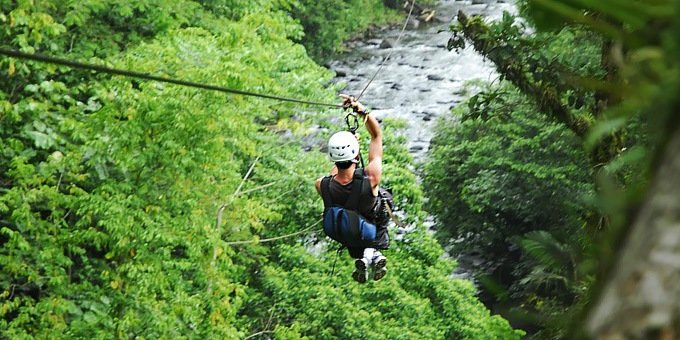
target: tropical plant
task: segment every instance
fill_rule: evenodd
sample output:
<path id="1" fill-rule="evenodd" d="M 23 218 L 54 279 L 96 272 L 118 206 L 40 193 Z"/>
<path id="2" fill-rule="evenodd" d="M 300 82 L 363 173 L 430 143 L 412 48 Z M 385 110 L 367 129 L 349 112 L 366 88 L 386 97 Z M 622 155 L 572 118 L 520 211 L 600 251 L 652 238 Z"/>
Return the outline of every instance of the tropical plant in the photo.
<path id="1" fill-rule="evenodd" d="M 347 284 L 347 276 L 327 277 L 333 253 L 315 227 L 322 204 L 312 185 L 314 175 L 327 167 L 323 154 L 301 141 L 325 137 L 310 134 L 311 124 L 328 120 L 329 112 L 318 112 L 309 121 L 300 107 L 256 97 L 233 96 L 161 83 L 105 75 L 58 66 L 2 57 L 0 66 L 0 338 L 106 338 L 129 337 L 160 338 L 242 338 L 271 333 L 283 338 L 372 334 L 375 319 L 355 316 L 377 316 L 385 323 L 378 331 L 397 337 L 399 332 L 468 338 L 489 334 L 498 338 L 518 338 L 522 335 L 479 303 L 470 284 L 448 279 L 455 262 L 439 260 L 443 250 L 424 230 L 414 233 L 392 250 L 396 265 L 385 285 L 372 284 L 372 289 Z M 332 74 L 311 60 L 302 46 L 290 40 L 302 35 L 303 28 L 291 18 L 288 1 L 143 1 L 133 3 L 95 0 L 76 3 L 60 1 L 22 2 L 0 1 L 0 44 L 28 52 L 48 53 L 66 58 L 227 87 L 327 102 L 335 100 L 335 89 L 327 85 Z M 389 156 L 384 160 L 395 175 L 385 181 L 404 194 L 398 199 L 409 223 L 420 225 L 422 193 L 411 172 L 401 170 Z M 393 157 L 409 162 L 397 135 L 388 132 L 386 146 Z M 413 327 L 405 327 L 414 315 L 430 315 Z M 337 269 L 346 273 L 351 265 L 346 257 Z M 413 279 L 421 273 L 430 273 L 415 284 Z"/>
<path id="2" fill-rule="evenodd" d="M 473 260 L 467 266 L 484 287 L 483 300 L 490 306 L 497 306 L 506 316 L 519 324 L 525 321 L 514 318 L 511 309 L 502 309 L 500 305 L 525 306 L 525 312 L 540 309 L 542 299 L 551 299 L 556 295 L 573 297 L 573 290 L 579 286 L 578 280 L 546 289 L 536 289 L 537 285 L 546 288 L 537 275 L 563 273 L 559 270 L 551 271 L 524 249 L 532 239 L 523 240 L 530 235 L 549 235 L 562 241 L 552 245 L 569 244 L 568 249 L 577 252 L 571 256 L 580 257 L 582 244 L 588 243 L 580 229 L 589 213 L 585 206 L 586 198 L 592 194 L 586 153 L 580 149 L 578 137 L 559 124 L 548 121 L 534 110 L 531 102 L 522 98 L 521 94 L 507 85 L 498 85 L 483 90 L 469 99 L 467 106 L 459 106 L 455 113 L 455 119 L 444 119 L 439 122 L 425 173 L 425 181 L 428 185 L 428 208 L 437 218 L 437 232 L 441 240 L 450 246 L 452 253 Z M 562 306 L 569 306 L 574 298 L 560 299 Z"/>

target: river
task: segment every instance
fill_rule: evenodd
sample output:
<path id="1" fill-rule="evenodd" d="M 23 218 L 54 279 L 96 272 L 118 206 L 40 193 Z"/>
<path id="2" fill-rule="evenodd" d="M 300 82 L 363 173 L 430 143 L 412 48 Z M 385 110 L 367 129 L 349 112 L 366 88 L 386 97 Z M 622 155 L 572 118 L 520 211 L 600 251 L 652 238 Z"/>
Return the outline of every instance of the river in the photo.
<path id="1" fill-rule="evenodd" d="M 406 133 L 410 151 L 417 163 L 424 161 L 437 117 L 445 114 L 469 95 L 465 90 L 465 84 L 473 80 L 492 81 L 498 76 L 491 65 L 469 47 L 458 53 L 446 50 L 446 45 L 451 34 L 449 26 L 460 8 L 467 14 L 478 14 L 493 19 L 501 18 L 503 11 L 516 12 L 514 5 L 508 2 L 474 0 L 483 4 L 474 4 L 470 1 L 441 0 L 435 8 L 436 13 L 434 22 L 420 23 L 412 18 L 400 41 L 396 42 L 402 27 L 378 31 L 372 39 L 350 43 L 350 51 L 342 59 L 331 62 L 329 66 L 341 76 L 335 78 L 334 82 L 347 84 L 343 92 L 358 96 L 379 67 L 384 57 L 390 57 L 360 99 L 379 120 L 385 117 L 405 119 L 408 123 Z"/>

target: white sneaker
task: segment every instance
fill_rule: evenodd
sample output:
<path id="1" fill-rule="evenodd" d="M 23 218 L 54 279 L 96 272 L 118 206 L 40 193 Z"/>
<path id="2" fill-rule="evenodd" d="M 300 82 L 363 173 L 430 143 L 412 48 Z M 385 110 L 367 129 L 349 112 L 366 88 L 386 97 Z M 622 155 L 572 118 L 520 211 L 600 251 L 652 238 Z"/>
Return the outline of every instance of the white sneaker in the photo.
<path id="1" fill-rule="evenodd" d="M 368 274 L 367 270 L 369 261 L 368 260 L 364 258 L 360 258 L 355 261 L 355 269 L 353 273 L 352 274 L 352 278 L 356 281 L 360 283 L 364 283 L 366 282 L 368 278 Z"/>
<path id="2" fill-rule="evenodd" d="M 376 282 L 377 281 L 381 279 L 386 275 L 387 271 L 386 265 L 387 261 L 387 258 L 381 255 L 377 255 L 379 256 L 374 257 L 373 261 L 374 269 L 373 274 L 373 278 Z"/>

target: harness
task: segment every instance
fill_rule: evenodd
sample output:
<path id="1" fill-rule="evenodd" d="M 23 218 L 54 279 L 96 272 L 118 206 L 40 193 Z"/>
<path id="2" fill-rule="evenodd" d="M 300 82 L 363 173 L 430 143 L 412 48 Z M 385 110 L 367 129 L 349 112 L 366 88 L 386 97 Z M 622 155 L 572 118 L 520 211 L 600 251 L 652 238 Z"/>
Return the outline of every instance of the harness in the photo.
<path id="1" fill-rule="evenodd" d="M 330 185 L 332 178 L 331 176 L 327 176 L 322 179 L 320 188 L 324 204 L 324 209 L 335 206 L 343 207 L 347 209 L 359 212 L 361 207 L 365 206 L 368 197 L 372 197 L 372 189 L 368 177 L 366 176 L 363 168 L 357 168 L 354 172 L 352 182 L 351 192 L 345 203 L 333 202 L 332 199 Z"/>
<path id="2" fill-rule="evenodd" d="M 332 179 L 331 176 L 327 176 L 322 179 L 320 188 L 324 204 L 324 231 L 328 236 L 346 246 L 354 247 L 369 246 L 376 238 L 376 226 L 372 223 L 359 211 L 359 207 L 365 207 L 367 197 L 372 197 L 370 182 L 364 174 L 363 169 L 359 168 L 354 171 L 351 190 L 346 202 L 342 204 L 338 202 L 333 202 L 331 194 L 330 184 Z M 371 211 L 374 207 L 369 207 Z"/>

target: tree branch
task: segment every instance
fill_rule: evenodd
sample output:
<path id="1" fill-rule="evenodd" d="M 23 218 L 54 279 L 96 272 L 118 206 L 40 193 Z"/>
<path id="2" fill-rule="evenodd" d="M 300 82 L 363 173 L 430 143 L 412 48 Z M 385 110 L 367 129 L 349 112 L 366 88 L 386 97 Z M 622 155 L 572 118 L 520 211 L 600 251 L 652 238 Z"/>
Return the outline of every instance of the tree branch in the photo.
<path id="1" fill-rule="evenodd" d="M 248 339 L 264 334 L 270 333 L 274 333 L 274 331 L 268 330 L 264 330 L 252 334 L 244 338 L 244 340 Z"/>
<path id="2" fill-rule="evenodd" d="M 589 123 L 583 120 L 578 119 L 570 114 L 568 107 L 561 103 L 560 90 L 554 85 L 548 82 L 534 82 L 526 76 L 532 73 L 525 64 L 517 61 L 514 56 L 521 54 L 515 47 L 503 45 L 496 41 L 489 38 L 490 34 L 489 29 L 481 20 L 474 20 L 470 18 L 463 12 L 459 11 L 457 17 L 462 29 L 464 37 L 472 42 L 474 49 L 483 56 L 494 63 L 499 73 L 510 81 L 524 93 L 531 97 L 542 112 L 564 124 L 578 136 L 584 137 L 589 129 Z"/>

